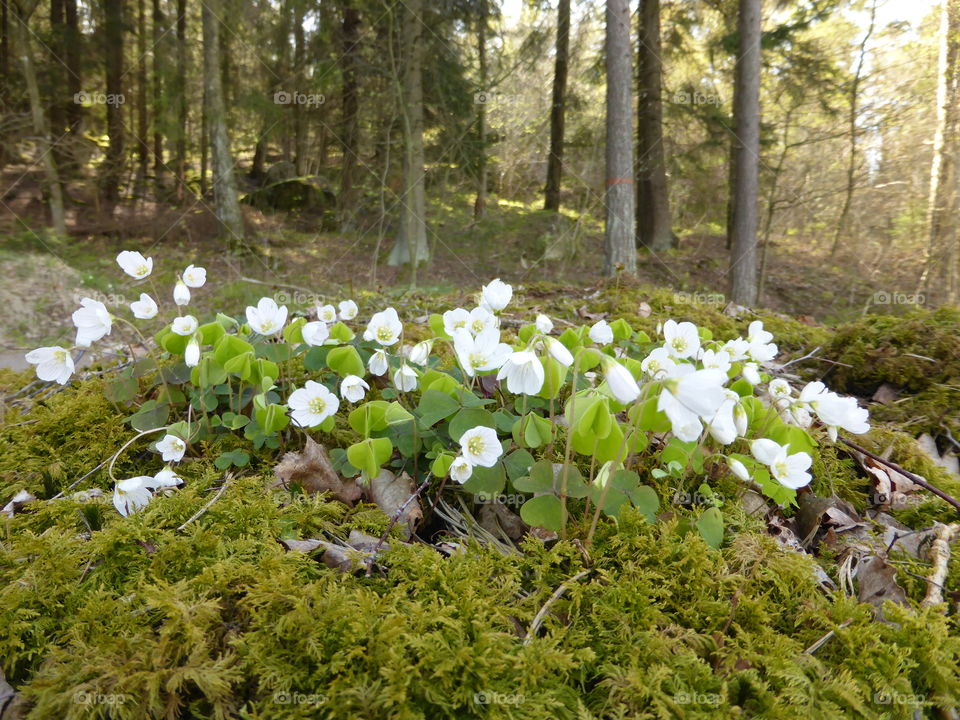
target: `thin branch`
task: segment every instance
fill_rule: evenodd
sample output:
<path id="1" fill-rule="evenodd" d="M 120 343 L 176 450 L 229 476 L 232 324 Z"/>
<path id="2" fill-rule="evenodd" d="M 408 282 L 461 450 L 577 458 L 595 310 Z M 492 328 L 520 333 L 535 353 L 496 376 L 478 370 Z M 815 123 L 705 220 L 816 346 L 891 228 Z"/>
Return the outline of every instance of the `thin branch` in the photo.
<path id="1" fill-rule="evenodd" d="M 560 585 L 541 608 L 533 620 L 523 641 L 523 645 L 528 645 L 536 635 L 546 615 L 550 608 L 566 591 L 571 586 L 584 577 L 592 572 L 592 568 L 582 571 Z"/>
<path id="2" fill-rule="evenodd" d="M 424 480 L 416 490 L 398 509 L 391 518 L 386 529 L 380 537 L 378 543 L 374 548 L 372 554 L 374 559 L 392 530 L 411 502 L 418 498 L 423 491 L 428 485 L 432 477 L 432 473 L 428 472 Z"/>
<path id="3" fill-rule="evenodd" d="M 182 531 L 191 523 L 196 520 L 208 511 L 211 506 L 221 497 L 231 482 L 231 477 L 228 475 L 215 496 L 209 501 L 195 514 L 177 528 L 178 531 Z"/>

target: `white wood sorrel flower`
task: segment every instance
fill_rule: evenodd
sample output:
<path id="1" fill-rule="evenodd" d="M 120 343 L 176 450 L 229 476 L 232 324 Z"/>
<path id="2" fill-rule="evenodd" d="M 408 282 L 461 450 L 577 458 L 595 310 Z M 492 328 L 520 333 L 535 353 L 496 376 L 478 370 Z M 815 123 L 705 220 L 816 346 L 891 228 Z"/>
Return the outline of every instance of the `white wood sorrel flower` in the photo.
<path id="1" fill-rule="evenodd" d="M 112 317 L 103 303 L 87 297 L 81 299 L 81 308 L 72 313 L 72 319 L 77 331 L 75 343 L 81 347 L 88 347 L 94 342 L 111 333 L 112 325 Z"/>
<path id="2" fill-rule="evenodd" d="M 512 287 L 498 278 L 492 281 L 482 288 L 481 295 L 481 305 L 494 313 L 502 310 L 508 305 L 512 298 Z"/>
<path id="3" fill-rule="evenodd" d="M 352 300 L 344 300 L 338 304 L 340 320 L 351 320 L 356 318 L 359 310 L 356 302 Z"/>
<path id="4" fill-rule="evenodd" d="M 279 306 L 272 298 L 264 297 L 258 301 L 257 307 L 247 306 L 246 311 L 247 321 L 253 330 L 261 335 L 266 336 L 274 335 L 280 332 L 286 322 L 288 311 L 286 306 Z"/>
<path id="5" fill-rule="evenodd" d="M 398 341 L 403 329 L 396 310 L 392 306 L 373 315 L 363 335 L 364 340 L 375 341 L 381 345 L 386 347 L 394 344 Z"/>
<path id="6" fill-rule="evenodd" d="M 156 449 L 160 452 L 164 462 L 178 462 L 182 460 L 186 450 L 186 444 L 184 440 L 172 434 L 166 434 L 156 445 Z"/>
<path id="7" fill-rule="evenodd" d="M 303 388 L 297 389 L 289 396 L 287 404 L 291 411 L 291 419 L 297 425 L 303 428 L 307 428 L 319 426 L 329 417 L 333 416 L 339 410 L 339 399 L 325 386 L 309 379 Z"/>
<path id="8" fill-rule="evenodd" d="M 545 378 L 544 368 L 539 359 L 532 351 L 520 351 L 512 353 L 500 369 L 497 375 L 498 380 L 506 379 L 508 390 L 515 394 L 534 395 L 541 391 Z"/>
<path id="9" fill-rule="evenodd" d="M 200 288 L 206 283 L 206 268 L 195 266 L 191 264 L 184 271 L 182 275 L 183 282 L 190 288 Z"/>
<path id="10" fill-rule="evenodd" d="M 341 397 L 349 402 L 355 403 L 364 399 L 366 391 L 369 389 L 369 384 L 360 377 L 356 375 L 348 375 L 341 381 L 340 391 Z"/>
<path id="11" fill-rule="evenodd" d="M 178 317 L 173 320 L 171 328 L 174 333 L 183 336 L 191 336 L 197 329 L 199 325 L 197 318 L 191 315 L 186 315 L 184 316 Z"/>
<path id="12" fill-rule="evenodd" d="M 47 346 L 30 351 L 24 356 L 27 362 L 34 365 L 37 376 L 40 380 L 57 383 L 63 385 L 69 380 L 75 370 L 74 363 L 69 351 L 59 346 Z"/>
<path id="13" fill-rule="evenodd" d="M 189 304 L 191 299 L 191 294 L 189 289 L 185 282 L 181 279 L 176 282 L 173 293 L 173 297 L 174 301 L 177 306 L 185 306 Z"/>
<path id="14" fill-rule="evenodd" d="M 458 456 L 452 462 L 449 469 L 449 476 L 455 481 L 461 484 L 465 483 L 472 476 L 473 466 L 464 456 Z"/>
<path id="15" fill-rule="evenodd" d="M 130 308 L 135 318 L 139 319 L 148 320 L 154 318 L 158 312 L 158 305 L 147 293 L 141 293 L 139 300 L 131 303 Z"/>
<path id="16" fill-rule="evenodd" d="M 463 433 L 458 441 L 461 447 L 462 456 L 473 466 L 488 467 L 494 466 L 502 454 L 503 448 L 494 429 L 483 426 L 477 426 Z"/>
<path id="17" fill-rule="evenodd" d="M 142 280 L 151 274 L 153 266 L 152 258 L 145 258 L 140 252 L 132 251 L 122 251 L 117 256 L 116 261 L 123 271 L 130 276 L 138 280 Z"/>
<path id="18" fill-rule="evenodd" d="M 488 328 L 474 337 L 465 328 L 459 328 L 454 335 L 454 348 L 459 362 L 464 371 L 468 376 L 472 377 L 478 372 L 489 371 L 498 369 L 504 364 L 511 353 L 510 346 L 500 342 L 500 331 L 496 328 Z"/>
<path id="19" fill-rule="evenodd" d="M 808 470 L 812 462 L 811 457 L 805 452 L 789 454 L 789 445 L 781 445 L 770 439 L 757 439 L 751 445 L 751 451 L 755 458 L 769 467 L 772 477 L 787 488 L 796 489 L 803 487 L 810 483 L 811 476 Z"/>

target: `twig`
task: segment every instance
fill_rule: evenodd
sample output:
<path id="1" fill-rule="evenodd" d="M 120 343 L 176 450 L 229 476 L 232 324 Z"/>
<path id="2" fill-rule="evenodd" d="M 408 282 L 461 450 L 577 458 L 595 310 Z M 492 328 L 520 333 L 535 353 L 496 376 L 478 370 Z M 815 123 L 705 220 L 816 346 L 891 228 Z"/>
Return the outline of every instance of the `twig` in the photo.
<path id="1" fill-rule="evenodd" d="M 920 607 L 931 607 L 943 603 L 943 592 L 950 556 L 950 543 L 960 531 L 960 525 L 956 524 L 945 525 L 938 524 L 934 533 L 934 538 L 929 552 L 932 562 L 932 571 L 927 581 L 927 591 Z"/>
<path id="2" fill-rule="evenodd" d="M 534 618 L 523 641 L 523 645 L 528 645 L 536 635 L 546 615 L 550 608 L 566 591 L 571 586 L 584 577 L 592 572 L 592 568 L 582 571 L 560 585 L 553 593 L 542 607 Z"/>
<path id="3" fill-rule="evenodd" d="M 952 435 L 950 430 L 944 424 L 942 426 L 946 434 L 947 439 L 955 446 L 960 450 L 960 441 L 957 441 Z"/>
<path id="4" fill-rule="evenodd" d="M 836 630 L 831 630 L 805 650 L 804 654 L 812 655 L 836 635 Z M 837 629 L 843 629 L 853 622 L 852 618 L 848 618 L 839 625 Z"/>
<path id="5" fill-rule="evenodd" d="M 424 480 L 411 496 L 401 505 L 391 518 L 387 527 L 380 537 L 378 542 L 373 551 L 373 558 L 377 555 L 392 529 L 397 523 L 411 502 L 413 502 L 423 491 L 427 486 L 432 478 L 432 473 L 428 473 Z"/>
<path id="6" fill-rule="evenodd" d="M 903 475 L 916 484 L 931 492 L 939 497 L 959 511 L 960 511 L 960 501 L 959 501 L 933 485 L 923 478 L 906 470 L 900 466 L 875 454 L 870 451 L 863 448 L 844 437 L 839 437 L 839 440 L 851 448 L 892 469 Z"/>
<path id="7" fill-rule="evenodd" d="M 66 488 L 50 499 L 54 500 L 63 496 L 65 492 L 72 489 L 81 482 L 95 473 L 110 461 L 110 458 L 103 461 L 92 470 L 73 482 Z"/>
<path id="8" fill-rule="evenodd" d="M 182 531 L 191 523 L 196 520 L 208 511 L 211 506 L 220 498 L 230 484 L 232 477 L 228 474 L 220 488 L 214 497 L 209 501 L 195 514 L 177 528 L 177 531 Z"/>
<path id="9" fill-rule="evenodd" d="M 792 365 L 800 362 L 807 359 L 811 358 L 819 352 L 821 348 L 820 345 L 813 350 L 807 354 L 799 358 L 790 361 L 780 366 L 779 370 L 783 371 L 782 370 Z"/>

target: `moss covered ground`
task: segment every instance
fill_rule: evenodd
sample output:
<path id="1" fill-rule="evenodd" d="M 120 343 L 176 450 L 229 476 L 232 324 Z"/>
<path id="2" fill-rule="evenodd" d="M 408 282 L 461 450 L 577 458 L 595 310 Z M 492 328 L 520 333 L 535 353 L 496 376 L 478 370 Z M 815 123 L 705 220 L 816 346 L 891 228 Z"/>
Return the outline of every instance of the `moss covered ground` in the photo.
<path id="1" fill-rule="evenodd" d="M 627 511 L 618 524 L 604 523 L 591 548 L 527 538 L 511 555 L 471 540 L 449 558 L 428 543 L 393 543 L 372 575 L 337 572 L 319 561 L 319 553 L 290 552 L 280 540 L 345 537 L 354 529 L 379 536 L 389 521 L 374 505 L 345 506 L 327 497 L 267 490 L 280 450 L 263 450 L 225 483 L 210 451 L 180 466 L 185 486 L 126 519 L 110 503 L 111 481 L 101 469 L 57 499 L 53 497 L 105 461 L 133 434 L 123 420 L 130 411 L 103 398 L 103 378 L 93 378 L 41 399 L 17 404 L 8 399 L 31 378 L 4 371 L 0 385 L 6 396 L 0 440 L 0 501 L 25 488 L 41 499 L 4 521 L 0 542 L 0 670 L 19 694 L 23 718 L 578 718 L 894 718 L 945 717 L 960 704 L 960 635 L 953 593 L 960 585 L 960 561 L 952 558 L 946 582 L 948 606 L 920 609 L 930 563 L 894 554 L 906 605 L 887 604 L 879 621 L 872 606 L 818 582 L 817 564 L 840 585 L 835 558 L 787 551 L 740 499 L 744 491 L 727 478 L 712 483 L 725 497 L 726 540 L 718 551 L 679 528 L 688 509 L 671 505 L 668 481 L 651 479 L 664 511 L 655 524 Z M 957 424 L 960 317 L 941 311 L 893 319 L 878 318 L 833 329 L 772 315 L 762 316 L 789 360 L 821 347 L 818 356 L 792 366 L 802 377 L 825 377 L 836 390 L 868 395 L 885 382 L 903 387 L 900 406 L 870 406 L 880 423 L 863 442 L 959 497 L 960 484 L 916 448 L 915 434 Z M 723 337 L 743 330 L 752 317 L 728 318 L 717 303 L 679 302 L 676 293 L 614 285 L 589 291 L 528 284 L 517 299 L 516 314 L 539 310 L 559 319 L 610 312 L 651 333 L 665 317 L 698 322 Z M 813 492 L 866 508 L 871 484 L 845 452 L 825 447 L 814 469 Z M 894 515 L 912 528 L 957 520 L 950 505 L 929 496 Z M 436 296 L 408 294 L 390 299 L 408 318 L 438 303 Z M 116 476 L 136 475 L 150 457 L 132 452 L 117 459 Z M 198 519 L 187 522 L 221 490 L 219 498 Z M 539 612 L 543 626 L 527 637 Z"/>

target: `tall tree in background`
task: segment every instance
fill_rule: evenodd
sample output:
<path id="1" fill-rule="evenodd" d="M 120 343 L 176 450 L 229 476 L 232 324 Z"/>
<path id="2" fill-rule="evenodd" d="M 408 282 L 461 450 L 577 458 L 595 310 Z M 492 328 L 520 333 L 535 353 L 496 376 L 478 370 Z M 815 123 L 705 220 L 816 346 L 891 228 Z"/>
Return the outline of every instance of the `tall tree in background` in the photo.
<path id="1" fill-rule="evenodd" d="M 358 71 L 360 44 L 359 38 L 360 12 L 351 0 L 343 0 L 341 33 L 342 39 L 342 51 L 339 58 L 342 80 L 342 100 L 341 104 L 342 118 L 341 134 L 342 144 L 342 161 L 338 202 L 338 212 L 342 226 L 351 224 L 356 202 L 355 194 L 357 160 L 359 153 L 360 134 L 358 88 Z"/>
<path id="2" fill-rule="evenodd" d="M 570 18 L 570 0 L 560 0 L 558 6 L 555 60 L 550 121 L 550 144 L 545 191 L 544 210 L 559 211 L 562 176 L 565 124 L 566 92 L 568 69 Z"/>
<path id="3" fill-rule="evenodd" d="M 203 64 L 205 99 L 204 114 L 208 130 L 213 176 L 213 188 L 216 215 L 231 244 L 242 243 L 244 236 L 243 222 L 238 201 L 237 187 L 226 122 L 226 115 L 222 84 L 219 38 L 219 19 L 222 15 L 222 7 L 219 0 L 205 0 L 202 4 Z"/>
<path id="4" fill-rule="evenodd" d="M 635 218 L 635 193 L 633 187 L 633 133 L 631 92 L 632 80 L 630 29 L 630 14 L 628 0 L 606 0 L 606 181 L 605 202 L 606 208 L 604 274 L 610 277 L 620 270 L 631 273 L 636 273 Z"/>
<path id="5" fill-rule="evenodd" d="M 662 74 L 660 20 L 660 0 L 640 0 L 638 43 L 638 96 L 637 225 L 637 244 L 654 251 L 668 250 L 673 243 L 662 129 Z"/>
<path id="6" fill-rule="evenodd" d="M 957 154 L 960 149 L 960 106 L 960 56 L 960 0 L 943 0 L 941 11 L 940 46 L 938 67 L 937 122 L 932 163 L 928 212 L 928 245 L 926 266 L 923 279 L 924 288 L 930 300 L 956 304 L 960 295 L 960 266 L 960 250 L 957 230 L 958 194 Z"/>
<path id="7" fill-rule="evenodd" d="M 186 72 L 187 56 L 187 5 L 186 0 L 177 0 L 176 41 L 176 70 L 173 91 L 173 103 L 177 113 L 176 131 L 175 135 L 176 159 L 176 198 L 179 203 L 184 203 L 187 188 L 186 183 L 187 125 L 188 116 Z"/>
<path id="8" fill-rule="evenodd" d="M 388 260 L 390 265 L 411 264 L 411 285 L 416 285 L 417 265 L 430 259 L 426 235 L 423 131 L 424 127 L 422 70 L 423 58 L 423 0 L 405 0 L 401 4 L 401 54 L 399 66 L 400 82 L 399 105 L 403 131 L 403 182 L 399 201 L 402 210 L 398 237 Z"/>
<path id="9" fill-rule="evenodd" d="M 761 41 L 761 0 L 739 0 L 737 29 L 739 41 L 734 84 L 734 114 L 735 152 L 734 183 L 731 189 L 732 197 L 731 227 L 729 233 L 731 244 L 730 272 L 731 284 L 731 301 L 749 307 L 757 302 L 757 209 L 759 186 L 759 164 Z"/>
<path id="10" fill-rule="evenodd" d="M 478 143 L 479 147 L 478 162 L 478 186 L 474 206 L 474 218 L 479 219 L 484 215 L 486 204 L 488 175 L 487 156 L 487 126 L 486 103 L 477 103 L 478 120 Z M 486 39 L 488 18 L 487 0 L 480 0 L 480 7 L 477 20 L 477 45 L 479 65 L 479 80 L 481 92 L 486 93 L 488 80 Z"/>
<path id="11" fill-rule="evenodd" d="M 125 158 L 125 139 L 123 115 L 124 108 L 120 98 L 124 96 L 123 90 L 124 68 L 124 0 L 103 0 L 104 16 L 104 56 L 107 103 L 106 107 L 107 119 L 107 131 L 109 138 L 101 179 L 102 185 L 102 198 L 109 211 L 118 199 Z"/>
<path id="12" fill-rule="evenodd" d="M 145 0 L 137 0 L 137 140 L 136 147 L 138 159 L 136 185 L 138 193 L 143 191 L 147 175 L 150 152 L 148 141 L 147 69 L 147 54 L 146 15 Z"/>
<path id="13" fill-rule="evenodd" d="M 37 7 L 38 0 L 22 0 L 13 6 L 13 17 L 9 20 L 13 30 L 13 35 L 23 67 L 24 78 L 29 99 L 33 132 L 36 136 L 39 161 L 45 170 L 46 190 L 53 227 L 57 235 L 62 238 L 66 237 L 66 231 L 63 195 L 58 168 L 53 154 L 49 127 L 40 95 L 33 55 L 31 39 L 32 35 L 27 23 Z"/>

